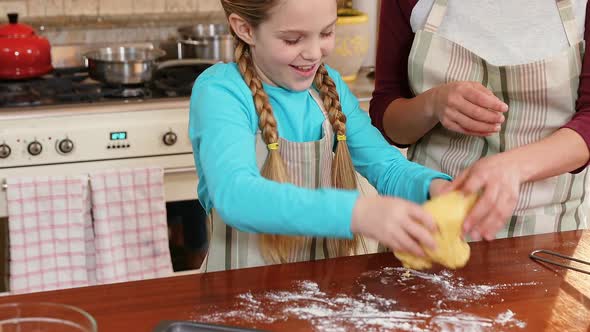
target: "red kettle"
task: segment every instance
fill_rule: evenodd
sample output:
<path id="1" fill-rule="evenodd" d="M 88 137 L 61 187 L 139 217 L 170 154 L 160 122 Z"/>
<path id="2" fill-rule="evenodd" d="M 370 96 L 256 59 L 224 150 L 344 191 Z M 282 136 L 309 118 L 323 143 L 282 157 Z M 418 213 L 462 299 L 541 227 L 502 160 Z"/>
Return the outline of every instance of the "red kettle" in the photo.
<path id="1" fill-rule="evenodd" d="M 51 59 L 50 45 L 47 39 L 36 35 L 34 29 L 27 25 L 18 23 L 18 13 L 8 13 L 9 24 L 0 25 L 0 79 L 23 79 L 41 76 L 53 70 Z"/>

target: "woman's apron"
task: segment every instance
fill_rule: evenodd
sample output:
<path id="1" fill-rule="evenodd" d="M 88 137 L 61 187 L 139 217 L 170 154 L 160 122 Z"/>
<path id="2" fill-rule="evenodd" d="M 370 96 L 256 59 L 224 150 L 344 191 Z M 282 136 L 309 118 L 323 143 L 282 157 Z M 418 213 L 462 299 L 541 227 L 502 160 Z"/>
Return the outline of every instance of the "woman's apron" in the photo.
<path id="1" fill-rule="evenodd" d="M 310 88 L 309 92 L 324 114 L 325 119 L 322 125 L 323 136 L 320 140 L 305 142 L 292 142 L 279 138 L 280 153 L 286 164 L 292 182 L 297 186 L 314 189 L 331 186 L 331 170 L 333 155 L 334 133 L 324 108 L 316 91 Z M 209 216 L 209 225 L 210 237 L 208 257 L 205 262 L 205 271 L 208 272 L 266 265 L 271 263 L 264 260 L 258 246 L 258 234 L 243 232 L 226 225 L 213 208 Z M 302 250 L 291 253 L 290 262 L 305 261 L 335 257 L 335 248 L 331 248 L 325 238 L 307 237 Z M 262 139 L 259 131 L 256 136 L 257 164 L 260 169 L 266 158 L 267 148 Z M 357 248 L 359 253 L 377 252 L 377 242 L 365 240 L 365 246 Z"/>
<path id="2" fill-rule="evenodd" d="M 409 58 L 408 66 L 410 86 L 416 95 L 439 85 L 455 81 L 476 81 L 487 87 L 499 98 L 510 106 L 500 132 L 488 137 L 476 137 L 459 134 L 448 130 L 439 124 L 409 149 L 408 156 L 411 160 L 454 176 L 481 158 L 535 142 L 552 134 L 571 119 L 574 113 L 585 42 L 579 39 L 574 14 L 570 0 L 558 0 L 557 5 L 568 41 L 569 47 L 558 54 L 546 59 L 519 65 L 495 66 L 458 44 L 439 36 L 436 32 L 445 15 L 448 0 L 435 0 L 424 28 L 416 33 Z M 519 198 L 514 214 L 497 236 L 508 237 L 587 228 L 588 201 L 585 196 L 586 175 L 589 171 L 585 170 L 577 174 L 566 174 L 535 182 L 525 183 L 520 186 Z"/>

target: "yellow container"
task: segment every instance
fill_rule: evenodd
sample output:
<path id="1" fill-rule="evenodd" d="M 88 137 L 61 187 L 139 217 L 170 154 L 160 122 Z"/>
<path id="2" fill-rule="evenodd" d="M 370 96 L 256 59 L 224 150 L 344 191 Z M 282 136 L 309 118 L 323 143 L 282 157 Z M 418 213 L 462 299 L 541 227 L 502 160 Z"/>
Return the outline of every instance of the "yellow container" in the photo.
<path id="1" fill-rule="evenodd" d="M 335 48 L 331 55 L 327 57 L 326 63 L 338 71 L 346 82 L 355 80 L 358 72 L 368 53 L 369 43 L 369 33 L 370 33 L 368 16 L 364 13 L 353 9 L 338 9 L 338 17 L 336 25 Z"/>

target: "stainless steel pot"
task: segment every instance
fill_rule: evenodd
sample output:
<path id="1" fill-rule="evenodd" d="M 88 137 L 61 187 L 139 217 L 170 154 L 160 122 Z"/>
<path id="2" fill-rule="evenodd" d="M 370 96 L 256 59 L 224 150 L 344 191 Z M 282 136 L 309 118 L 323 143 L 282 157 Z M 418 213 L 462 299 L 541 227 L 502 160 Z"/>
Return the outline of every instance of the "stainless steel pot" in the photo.
<path id="1" fill-rule="evenodd" d="M 226 24 L 213 23 L 211 24 L 200 24 L 189 26 L 185 26 L 178 29 L 182 39 L 177 42 L 178 51 L 178 59 L 194 58 L 217 61 L 230 62 L 234 60 L 234 41 L 232 36 L 229 32 L 228 28 Z"/>
<path id="2" fill-rule="evenodd" d="M 105 47 L 85 53 L 84 56 L 86 59 L 90 78 L 112 85 L 121 85 L 142 84 L 151 80 L 154 72 L 157 68 L 157 59 L 165 55 L 164 50 L 142 47 Z"/>

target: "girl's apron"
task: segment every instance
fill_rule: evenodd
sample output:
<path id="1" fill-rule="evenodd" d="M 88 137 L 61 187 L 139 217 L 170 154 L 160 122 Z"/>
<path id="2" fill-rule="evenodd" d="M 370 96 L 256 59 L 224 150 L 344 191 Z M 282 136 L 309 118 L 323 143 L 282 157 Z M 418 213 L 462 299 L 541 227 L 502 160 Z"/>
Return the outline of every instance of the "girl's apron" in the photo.
<path id="1" fill-rule="evenodd" d="M 408 154 L 409 159 L 454 176 L 479 159 L 538 141 L 552 134 L 571 119 L 574 113 L 585 42 L 579 39 L 574 14 L 570 0 L 558 0 L 557 5 L 569 45 L 564 51 L 546 59 L 520 65 L 494 66 L 464 47 L 435 34 L 445 15 L 448 0 L 435 0 L 423 30 L 417 31 L 413 42 L 408 65 L 410 86 L 416 95 L 439 85 L 454 81 L 477 81 L 487 87 L 499 98 L 510 106 L 499 133 L 488 137 L 474 137 L 451 132 L 439 124 L 409 149 Z M 521 184 L 519 199 L 513 216 L 497 237 L 507 237 L 587 228 L 588 201 L 585 196 L 587 169 L 577 174 L 564 174 L 541 181 Z"/>
<path id="2" fill-rule="evenodd" d="M 331 168 L 333 156 L 334 134 L 325 110 L 316 90 L 310 89 L 309 92 L 324 114 L 325 119 L 322 124 L 323 136 L 320 140 L 305 142 L 291 142 L 281 138 L 279 143 L 281 155 L 286 164 L 292 182 L 298 186 L 308 188 L 331 187 Z M 258 234 L 243 232 L 226 225 L 213 208 L 209 217 L 210 242 L 208 256 L 205 262 L 205 271 L 208 272 L 265 265 L 270 264 L 263 259 L 258 247 Z M 310 237 L 305 239 L 304 249 L 293 253 L 289 261 L 296 262 L 335 257 L 335 249 L 329 247 L 325 238 Z M 267 148 L 260 135 L 260 130 L 256 136 L 257 162 L 260 169 L 266 159 Z M 366 246 L 358 248 L 360 253 L 376 252 L 378 243 L 364 239 Z"/>

